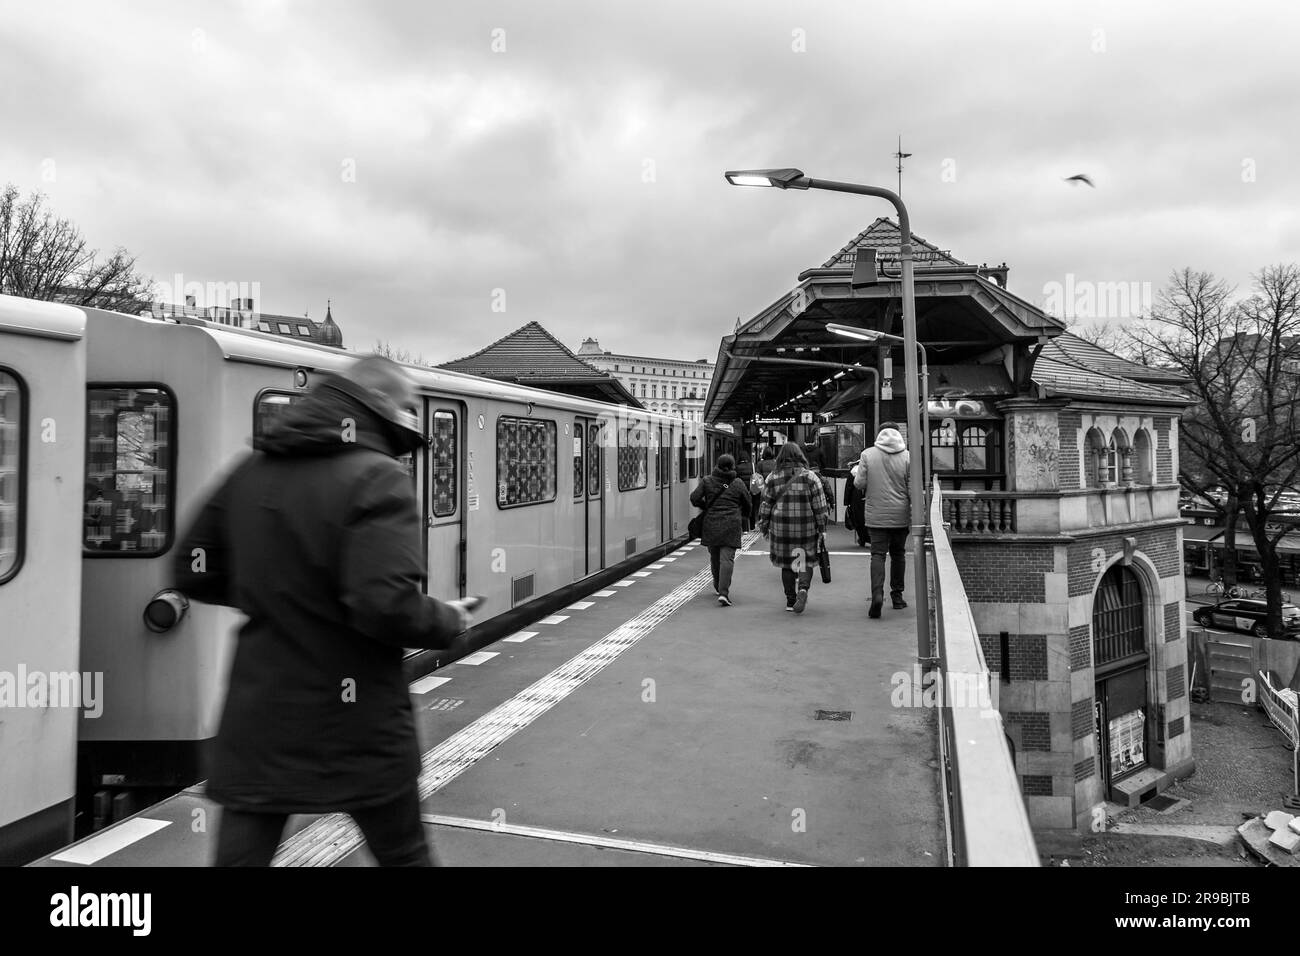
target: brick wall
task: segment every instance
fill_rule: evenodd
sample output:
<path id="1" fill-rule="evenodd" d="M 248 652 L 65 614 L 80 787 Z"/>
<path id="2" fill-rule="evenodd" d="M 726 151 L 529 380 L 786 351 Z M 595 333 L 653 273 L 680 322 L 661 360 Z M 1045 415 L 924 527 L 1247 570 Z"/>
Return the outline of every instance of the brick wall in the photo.
<path id="1" fill-rule="evenodd" d="M 1050 724 L 1049 715 L 1045 713 L 1012 711 L 1005 714 L 1005 721 L 1010 730 L 1019 730 L 1018 734 L 1012 732 L 1012 740 L 1019 738 L 1018 748 L 1027 751 L 1050 751 Z"/>
<path id="2" fill-rule="evenodd" d="M 1069 629 L 1069 648 L 1070 660 L 1069 665 L 1071 671 L 1085 669 L 1091 665 L 1091 630 L 1090 625 L 1080 625 Z"/>
<path id="3" fill-rule="evenodd" d="M 1093 550 L 1100 547 L 1108 560 L 1123 550 L 1123 538 L 1129 536 L 1137 537 L 1137 548 L 1144 552 L 1154 564 L 1160 577 L 1180 576 L 1183 571 L 1183 557 L 1177 546 L 1177 528 L 1161 528 L 1141 531 L 1127 535 L 1120 533 L 1080 539 L 1068 546 L 1069 591 L 1070 596 L 1090 593 L 1098 574 L 1093 569 Z"/>
<path id="4" fill-rule="evenodd" d="M 1077 447 L 1078 433 L 1081 427 L 1081 414 L 1076 411 L 1062 410 L 1058 416 L 1059 452 L 1058 464 L 1060 485 L 1061 489 L 1075 489 L 1080 487 L 1080 457 Z"/>
<path id="5" fill-rule="evenodd" d="M 1052 545 L 1004 544 L 958 542 L 953 545 L 954 556 L 970 603 L 1044 603 L 1046 599 L 1044 574 L 1053 572 L 1054 558 Z"/>
<path id="6" fill-rule="evenodd" d="M 1052 786 L 1052 776 L 1026 775 L 1022 777 L 1022 791 L 1025 796 L 1051 796 L 1053 791 Z"/>
<path id="7" fill-rule="evenodd" d="M 1074 765 L 1074 774 L 1076 782 L 1084 780 L 1091 777 L 1095 774 L 1095 758 L 1088 758 L 1079 762 Z"/>
<path id="8" fill-rule="evenodd" d="M 996 671 L 1005 678 L 1014 681 L 1044 681 L 1048 679 L 1047 666 L 1047 635 L 1035 634 L 1008 634 L 1008 661 L 1001 660 L 1001 634 L 978 634 L 985 661 L 991 671 Z"/>
<path id="9" fill-rule="evenodd" d="M 1000 675 L 1002 672 L 1001 649 L 1000 634 L 979 634 L 978 636 L 986 664 L 990 671 L 997 671 Z"/>
<path id="10" fill-rule="evenodd" d="M 1171 641 L 1178 640 L 1182 635 L 1182 614 L 1179 602 L 1172 602 L 1165 605 L 1164 610 L 1164 623 L 1165 641 Z"/>
<path id="11" fill-rule="evenodd" d="M 1167 682 L 1168 700 L 1172 701 L 1183 697 L 1186 692 L 1184 665 L 1180 664 L 1167 670 Z"/>
<path id="12" fill-rule="evenodd" d="M 1170 436 L 1171 419 L 1167 417 L 1156 417 L 1153 422 L 1157 440 L 1156 447 L 1156 474 L 1157 482 L 1166 483 L 1173 481 L 1173 460 Z"/>
<path id="13" fill-rule="evenodd" d="M 1076 740 L 1085 738 L 1095 731 L 1094 699 L 1092 697 L 1072 703 L 1071 709 L 1072 739 Z"/>

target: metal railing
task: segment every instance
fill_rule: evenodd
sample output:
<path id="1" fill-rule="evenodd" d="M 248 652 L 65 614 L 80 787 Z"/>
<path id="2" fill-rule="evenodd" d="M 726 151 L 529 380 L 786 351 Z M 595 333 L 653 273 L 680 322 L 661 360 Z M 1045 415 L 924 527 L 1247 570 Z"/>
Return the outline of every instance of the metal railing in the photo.
<path id="1" fill-rule="evenodd" d="M 997 678 L 991 678 L 980 645 L 976 627 L 948 537 L 944 519 L 944 493 L 935 481 L 929 517 L 933 548 L 933 575 L 935 637 L 940 683 L 939 730 L 952 862 L 958 866 L 1037 866 L 1041 865 L 994 693 Z"/>

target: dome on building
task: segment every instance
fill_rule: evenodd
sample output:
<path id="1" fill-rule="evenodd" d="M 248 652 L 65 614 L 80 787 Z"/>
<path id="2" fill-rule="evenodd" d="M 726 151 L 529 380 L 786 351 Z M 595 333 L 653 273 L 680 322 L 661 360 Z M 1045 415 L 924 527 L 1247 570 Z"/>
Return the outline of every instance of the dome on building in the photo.
<path id="1" fill-rule="evenodd" d="M 343 340 L 341 331 L 332 318 L 329 300 L 327 300 L 327 312 L 324 320 L 320 327 L 320 343 L 327 346 L 338 348 L 343 348 Z"/>

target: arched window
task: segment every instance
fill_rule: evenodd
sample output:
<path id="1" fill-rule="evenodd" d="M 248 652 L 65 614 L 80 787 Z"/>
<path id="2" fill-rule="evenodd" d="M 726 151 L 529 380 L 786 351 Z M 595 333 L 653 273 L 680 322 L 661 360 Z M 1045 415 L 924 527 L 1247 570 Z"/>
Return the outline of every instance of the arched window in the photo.
<path id="1" fill-rule="evenodd" d="M 1133 480 L 1140 484 L 1153 484 L 1152 450 L 1149 435 L 1145 429 L 1139 429 L 1135 436 L 1133 451 Z"/>
<path id="2" fill-rule="evenodd" d="M 1085 438 L 1084 461 L 1084 471 L 1086 487 L 1102 487 L 1107 480 L 1107 467 L 1109 451 L 1108 444 L 1098 429 L 1094 427 L 1089 430 Z"/>
<path id="3" fill-rule="evenodd" d="M 1117 428 L 1112 432 L 1108 448 L 1108 458 L 1107 471 L 1111 477 L 1107 480 L 1112 483 L 1121 482 L 1130 484 L 1133 480 L 1132 455 L 1132 448 L 1126 432 L 1121 428 Z"/>
<path id="4" fill-rule="evenodd" d="M 1093 605 L 1093 630 L 1094 666 L 1098 668 L 1145 652 L 1145 617 L 1141 584 L 1137 576 L 1130 568 L 1116 564 L 1106 572 L 1098 586 Z"/>

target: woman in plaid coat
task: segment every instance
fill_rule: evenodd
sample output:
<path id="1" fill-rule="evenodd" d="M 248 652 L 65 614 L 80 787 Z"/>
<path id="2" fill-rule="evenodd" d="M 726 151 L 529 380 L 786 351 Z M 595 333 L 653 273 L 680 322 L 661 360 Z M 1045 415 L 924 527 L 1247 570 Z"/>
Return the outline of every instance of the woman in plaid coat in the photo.
<path id="1" fill-rule="evenodd" d="M 819 537 L 826 529 L 829 510 L 822 484 L 818 476 L 808 470 L 806 457 L 796 442 L 786 442 L 777 457 L 776 468 L 766 481 L 756 527 L 769 541 L 770 563 L 780 568 L 786 597 L 786 610 L 801 614 L 805 608 L 816 562 Z"/>

